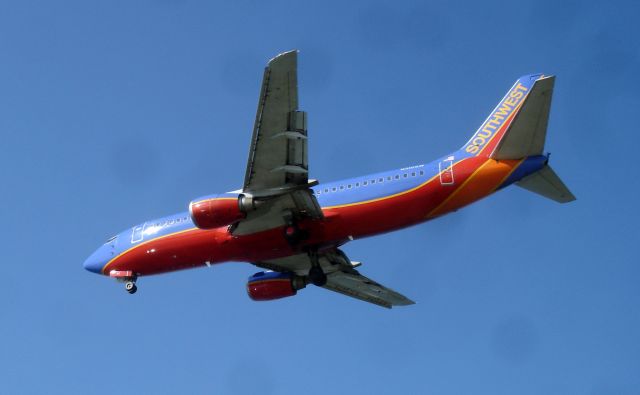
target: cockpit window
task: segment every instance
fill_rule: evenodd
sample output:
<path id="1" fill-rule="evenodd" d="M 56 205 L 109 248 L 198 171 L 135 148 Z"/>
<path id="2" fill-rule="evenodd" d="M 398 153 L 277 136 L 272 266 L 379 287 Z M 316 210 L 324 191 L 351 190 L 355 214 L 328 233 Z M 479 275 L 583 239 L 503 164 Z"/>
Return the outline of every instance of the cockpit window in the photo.
<path id="1" fill-rule="evenodd" d="M 104 243 L 107 244 L 108 244 L 117 239 L 118 236 L 116 235 L 111 237 Z"/>

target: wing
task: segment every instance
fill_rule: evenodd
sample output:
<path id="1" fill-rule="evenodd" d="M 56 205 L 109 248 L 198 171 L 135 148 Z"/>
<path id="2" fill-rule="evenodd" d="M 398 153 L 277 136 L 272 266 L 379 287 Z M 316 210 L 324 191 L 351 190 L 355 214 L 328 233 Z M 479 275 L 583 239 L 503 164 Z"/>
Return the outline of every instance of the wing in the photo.
<path id="1" fill-rule="evenodd" d="M 243 190 L 247 192 L 268 190 L 281 188 L 286 185 L 306 185 L 308 181 L 307 148 L 307 135 L 306 114 L 298 109 L 297 74 L 297 51 L 290 51 L 277 56 L 270 61 L 265 69 L 251 143 Z"/>
<path id="2" fill-rule="evenodd" d="M 327 283 L 322 287 L 333 291 L 387 308 L 415 304 L 412 300 L 362 275 L 355 269 L 361 263 L 350 261 L 340 249 L 333 249 L 318 254 L 318 262 L 327 276 Z M 307 275 L 311 266 L 311 259 L 307 253 L 264 262 L 255 263 L 257 266 L 280 272 L 292 272 L 303 277 Z"/>
<path id="3" fill-rule="evenodd" d="M 322 218 L 322 212 L 309 187 L 318 182 L 309 182 L 307 156 L 307 120 L 306 113 L 298 110 L 297 74 L 297 51 L 290 51 L 277 56 L 270 61 L 265 69 L 250 148 L 244 184 L 242 192 L 260 201 L 260 205 L 235 227 L 234 234 L 246 234 L 283 225 L 287 221 L 282 218 L 283 211 L 291 216 L 310 216 L 314 218 Z"/>
<path id="4" fill-rule="evenodd" d="M 354 269 L 350 271 L 337 271 L 328 275 L 327 282 L 324 288 L 349 296 L 387 308 L 391 308 L 394 306 L 401 306 L 410 305 L 416 303 L 395 291 L 380 284 L 362 275 Z"/>

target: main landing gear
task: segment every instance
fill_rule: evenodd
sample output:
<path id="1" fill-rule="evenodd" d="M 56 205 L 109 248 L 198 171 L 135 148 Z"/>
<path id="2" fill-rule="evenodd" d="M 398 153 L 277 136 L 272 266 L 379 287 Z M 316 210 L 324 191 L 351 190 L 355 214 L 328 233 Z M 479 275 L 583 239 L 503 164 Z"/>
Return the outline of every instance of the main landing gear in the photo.
<path id="1" fill-rule="evenodd" d="M 311 263 L 311 267 L 308 273 L 308 281 L 313 284 L 320 287 L 325 285 L 327 282 L 327 277 L 320 265 L 318 256 L 317 251 L 310 251 L 309 256 Z"/>

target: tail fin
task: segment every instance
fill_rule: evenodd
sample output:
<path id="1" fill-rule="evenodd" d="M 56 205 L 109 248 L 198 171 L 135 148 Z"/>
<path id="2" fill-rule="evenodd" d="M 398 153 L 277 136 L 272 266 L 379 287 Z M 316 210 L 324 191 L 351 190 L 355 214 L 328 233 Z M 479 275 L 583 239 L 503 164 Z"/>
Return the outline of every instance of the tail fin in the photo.
<path id="1" fill-rule="evenodd" d="M 494 110 L 463 148 L 465 152 L 473 156 L 481 155 L 496 159 L 521 159 L 528 156 L 539 155 L 543 153 L 550 107 L 555 77 L 537 74 L 520 77 Z"/>
<path id="2" fill-rule="evenodd" d="M 563 183 L 550 166 L 545 165 L 542 169 L 525 177 L 516 183 L 518 186 L 558 202 L 563 203 L 574 201 L 576 198 Z"/>
<path id="3" fill-rule="evenodd" d="M 476 132 L 472 138 L 462 149 L 469 156 L 482 156 L 498 160 L 519 159 L 543 154 L 550 108 L 555 80 L 555 76 L 545 76 L 539 73 L 520 77 L 494 110 Z M 564 203 L 576 200 L 574 196 L 550 167 L 546 163 L 541 169 L 521 179 L 516 185 L 558 202 Z"/>

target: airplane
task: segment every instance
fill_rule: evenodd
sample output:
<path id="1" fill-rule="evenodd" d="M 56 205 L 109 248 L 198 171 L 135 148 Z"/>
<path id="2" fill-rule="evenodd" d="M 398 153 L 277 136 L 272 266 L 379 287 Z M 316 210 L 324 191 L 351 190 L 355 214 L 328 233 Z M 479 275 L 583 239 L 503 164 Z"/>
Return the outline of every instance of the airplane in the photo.
<path id="1" fill-rule="evenodd" d="M 235 191 L 199 197 L 190 202 L 188 211 L 142 223 L 111 237 L 84 262 L 84 269 L 124 282 L 126 291 L 132 294 L 137 290 L 136 282 L 139 277 L 233 261 L 250 263 L 263 270 L 249 277 L 247 287 L 248 296 L 255 301 L 273 300 L 292 296 L 310 284 L 387 308 L 415 304 L 409 298 L 362 275 L 357 269 L 362 263 L 349 259 L 340 247 L 351 241 L 409 227 L 453 212 L 512 184 L 561 203 L 576 199 L 549 165 L 549 154 L 543 153 L 555 76 L 534 73 L 519 78 L 469 140 L 459 149 L 432 162 L 328 183 L 321 183 L 309 178 L 307 114 L 298 108 L 297 65 L 298 52 L 294 50 L 280 54 L 269 61 L 264 71 L 243 186 Z"/>

